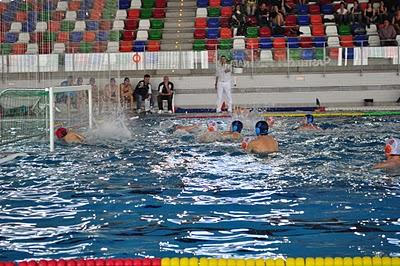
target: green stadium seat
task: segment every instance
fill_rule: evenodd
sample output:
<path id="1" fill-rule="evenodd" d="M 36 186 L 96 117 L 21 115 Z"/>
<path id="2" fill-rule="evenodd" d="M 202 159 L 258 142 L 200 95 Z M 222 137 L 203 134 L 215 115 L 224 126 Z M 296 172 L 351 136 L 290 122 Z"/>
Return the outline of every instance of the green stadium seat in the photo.
<path id="1" fill-rule="evenodd" d="M 193 50 L 197 51 L 201 51 L 206 50 L 206 44 L 204 40 L 194 40 L 193 46 Z"/>
<path id="2" fill-rule="evenodd" d="M 18 10 L 23 11 L 32 11 L 33 9 L 33 7 L 31 3 L 23 1 L 24 2 L 20 2 L 20 4 L 18 8 Z"/>
<path id="3" fill-rule="evenodd" d="M 75 27 L 75 21 L 69 21 L 63 20 L 65 21 L 61 21 L 61 31 L 68 32 L 73 31 Z"/>
<path id="4" fill-rule="evenodd" d="M 222 57 L 220 56 L 224 56 L 228 59 L 226 60 L 231 60 L 232 58 L 231 51 L 229 50 L 218 50 L 218 58 Z"/>
<path id="5" fill-rule="evenodd" d="M 92 48 L 92 44 L 86 42 L 82 42 L 80 43 L 79 52 L 84 53 L 91 53 L 93 49 Z"/>
<path id="6" fill-rule="evenodd" d="M 116 19 L 115 18 L 116 11 L 111 9 L 105 9 L 103 12 L 103 19 L 110 20 Z"/>
<path id="7" fill-rule="evenodd" d="M 148 19 L 152 17 L 152 9 L 150 8 L 142 8 L 141 11 L 140 18 L 143 19 Z"/>
<path id="8" fill-rule="evenodd" d="M 44 42 L 55 42 L 57 38 L 57 33 L 55 32 L 44 32 L 43 37 Z"/>
<path id="9" fill-rule="evenodd" d="M 219 49 L 224 50 L 228 50 L 233 48 L 233 41 L 230 39 L 221 39 L 219 42 Z"/>
<path id="10" fill-rule="evenodd" d="M 315 58 L 318 60 L 324 60 L 324 49 L 322 48 L 316 48 L 315 51 Z M 328 56 L 326 55 L 325 55 L 326 57 Z"/>
<path id="11" fill-rule="evenodd" d="M 12 49 L 12 45 L 7 43 L 2 43 L 4 44 L 0 44 L 0 54 L 7 55 L 11 53 Z"/>
<path id="12" fill-rule="evenodd" d="M 289 59 L 292 60 L 300 60 L 301 58 L 301 50 L 299 49 L 289 49 Z"/>
<path id="13" fill-rule="evenodd" d="M 342 24 L 343 25 L 339 25 L 339 27 L 338 34 L 341 35 L 351 35 L 351 29 L 350 25 Z"/>
<path id="14" fill-rule="evenodd" d="M 150 31 L 149 29 L 149 34 L 148 39 L 151 40 L 161 40 L 162 38 L 162 31 L 159 29 L 151 29 Z"/>
<path id="15" fill-rule="evenodd" d="M 164 27 L 164 21 L 160 20 L 158 20 L 152 19 L 154 20 L 150 20 L 150 28 L 153 29 L 163 29 Z"/>
<path id="16" fill-rule="evenodd" d="M 38 16 L 38 21 L 42 21 L 41 22 L 45 21 L 49 21 L 51 18 L 51 12 L 47 11 L 42 11 L 44 12 L 40 12 Z"/>
<path id="17" fill-rule="evenodd" d="M 246 31 L 246 37 L 249 38 L 258 38 L 258 28 L 256 27 L 248 27 Z"/>
<path id="18" fill-rule="evenodd" d="M 109 38 L 110 41 L 119 42 L 119 41 L 121 38 L 121 32 L 119 31 L 110 31 Z"/>
<path id="19" fill-rule="evenodd" d="M 218 7 L 211 7 L 213 8 L 208 8 L 208 17 L 220 17 L 220 8 Z"/>
<path id="20" fill-rule="evenodd" d="M 142 7 L 145 8 L 153 8 L 155 3 L 155 0 L 143 0 L 142 3 Z"/>

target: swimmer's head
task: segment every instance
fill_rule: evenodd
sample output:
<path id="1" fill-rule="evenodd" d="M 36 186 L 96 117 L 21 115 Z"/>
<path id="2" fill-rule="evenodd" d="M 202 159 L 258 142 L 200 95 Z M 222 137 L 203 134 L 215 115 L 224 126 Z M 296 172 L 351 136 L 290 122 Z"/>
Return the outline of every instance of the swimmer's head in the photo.
<path id="1" fill-rule="evenodd" d="M 55 135 L 60 139 L 66 136 L 67 134 L 67 129 L 62 127 L 58 128 L 55 132 Z"/>
<path id="2" fill-rule="evenodd" d="M 255 126 L 256 135 L 258 136 L 261 135 L 268 135 L 269 126 L 268 125 L 266 121 L 258 121 Z"/>
<path id="3" fill-rule="evenodd" d="M 275 122 L 274 117 L 270 116 L 267 118 L 267 123 L 270 128 L 274 123 Z"/>
<path id="4" fill-rule="evenodd" d="M 385 152 L 386 156 L 393 155 L 400 155 L 400 140 L 396 138 L 391 138 L 386 141 L 385 150 Z"/>
<path id="5" fill-rule="evenodd" d="M 210 121 L 212 122 L 208 122 L 207 126 L 207 130 L 210 132 L 218 131 L 217 130 L 217 123 L 214 121 Z"/>
<path id="6" fill-rule="evenodd" d="M 241 132 L 243 128 L 243 123 L 241 122 L 242 121 L 236 120 L 232 122 L 231 126 L 231 130 L 232 132 L 236 132 L 241 133 Z"/>
<path id="7" fill-rule="evenodd" d="M 308 114 L 304 117 L 306 117 L 306 124 L 313 124 L 314 120 L 314 119 L 313 115 L 309 114 Z"/>

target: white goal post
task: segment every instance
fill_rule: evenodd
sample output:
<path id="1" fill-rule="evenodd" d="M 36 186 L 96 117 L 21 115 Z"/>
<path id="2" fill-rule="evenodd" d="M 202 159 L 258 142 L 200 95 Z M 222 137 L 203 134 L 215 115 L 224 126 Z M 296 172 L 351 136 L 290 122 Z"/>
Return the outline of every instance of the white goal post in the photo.
<path id="1" fill-rule="evenodd" d="M 55 147 L 54 143 L 55 141 L 55 114 L 56 106 L 55 95 L 59 93 L 83 92 L 87 91 L 88 95 L 87 100 L 88 98 L 88 123 L 89 129 L 92 129 L 93 125 L 92 93 L 92 89 L 91 85 L 81 85 L 79 86 L 70 86 L 50 87 L 46 89 L 49 93 L 49 131 L 50 151 L 54 153 Z"/>

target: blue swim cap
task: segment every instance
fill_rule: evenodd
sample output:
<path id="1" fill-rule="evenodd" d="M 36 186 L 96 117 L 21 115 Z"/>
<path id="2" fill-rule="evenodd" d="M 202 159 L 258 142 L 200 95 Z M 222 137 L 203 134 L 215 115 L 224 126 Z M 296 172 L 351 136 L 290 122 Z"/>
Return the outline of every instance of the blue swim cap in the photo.
<path id="1" fill-rule="evenodd" d="M 243 123 L 241 121 L 237 120 L 236 120 L 232 122 L 231 127 L 232 132 L 236 132 L 241 133 L 241 132 L 243 128 Z"/>
<path id="2" fill-rule="evenodd" d="M 314 119 L 313 115 L 309 114 L 307 114 L 306 117 L 307 124 L 313 124 L 314 120 Z"/>
<path id="3" fill-rule="evenodd" d="M 255 126 L 256 135 L 258 136 L 261 135 L 268 135 L 269 126 L 268 125 L 266 121 L 258 121 Z"/>

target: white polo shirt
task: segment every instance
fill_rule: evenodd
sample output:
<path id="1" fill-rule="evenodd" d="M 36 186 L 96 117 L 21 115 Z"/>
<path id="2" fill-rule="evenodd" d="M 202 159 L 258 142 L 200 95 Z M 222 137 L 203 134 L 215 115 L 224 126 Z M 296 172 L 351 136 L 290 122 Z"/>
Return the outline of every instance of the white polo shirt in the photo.
<path id="1" fill-rule="evenodd" d="M 218 78 L 218 82 L 231 82 L 231 76 L 232 68 L 230 64 L 226 63 L 223 65 L 219 63 L 217 66 L 216 71 L 216 75 Z M 230 71 L 226 72 L 224 71 L 228 69 Z"/>

